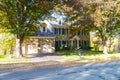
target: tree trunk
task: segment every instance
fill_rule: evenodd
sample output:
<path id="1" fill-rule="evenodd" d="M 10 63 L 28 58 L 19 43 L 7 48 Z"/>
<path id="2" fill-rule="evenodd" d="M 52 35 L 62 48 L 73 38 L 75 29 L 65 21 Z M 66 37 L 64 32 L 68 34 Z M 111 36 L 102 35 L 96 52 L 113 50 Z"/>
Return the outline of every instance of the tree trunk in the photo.
<path id="1" fill-rule="evenodd" d="M 99 30 L 100 36 L 102 41 L 103 49 L 103 54 L 108 54 L 108 50 L 107 43 L 107 37 L 105 37 L 106 31 L 107 30 L 103 31 L 101 30 L 103 29 Z"/>
<path id="2" fill-rule="evenodd" d="M 4 55 L 8 54 L 7 53 L 7 50 L 4 50 Z"/>
<path id="3" fill-rule="evenodd" d="M 16 38 L 16 57 L 19 58 L 23 56 L 22 53 L 22 39 L 20 38 Z"/>
<path id="4" fill-rule="evenodd" d="M 118 53 L 119 51 L 119 41 L 116 37 L 115 39 L 115 52 Z"/>
<path id="5" fill-rule="evenodd" d="M 103 54 L 108 54 L 108 49 L 107 44 L 107 40 L 106 40 L 104 41 L 103 42 Z"/>

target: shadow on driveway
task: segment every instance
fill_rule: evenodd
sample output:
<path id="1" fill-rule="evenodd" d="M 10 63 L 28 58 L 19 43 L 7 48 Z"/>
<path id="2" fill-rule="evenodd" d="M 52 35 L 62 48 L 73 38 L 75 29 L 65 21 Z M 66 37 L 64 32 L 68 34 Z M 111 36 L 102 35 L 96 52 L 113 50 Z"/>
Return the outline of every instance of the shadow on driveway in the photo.
<path id="1" fill-rule="evenodd" d="M 55 53 L 43 53 L 39 54 L 27 54 L 29 55 L 23 57 L 27 58 L 31 58 L 42 57 L 55 56 L 59 56 L 60 58 L 60 55 Z"/>

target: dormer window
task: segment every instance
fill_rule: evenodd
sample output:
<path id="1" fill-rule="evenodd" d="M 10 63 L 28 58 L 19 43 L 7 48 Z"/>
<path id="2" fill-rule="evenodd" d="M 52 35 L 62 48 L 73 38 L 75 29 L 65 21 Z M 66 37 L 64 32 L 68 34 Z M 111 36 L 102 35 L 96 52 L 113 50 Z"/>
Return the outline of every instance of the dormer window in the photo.
<path id="1" fill-rule="evenodd" d="M 60 19 L 59 22 L 60 26 L 62 23 Z"/>
<path id="2" fill-rule="evenodd" d="M 46 30 L 45 26 L 44 28 L 43 26 L 43 32 L 47 31 Z"/>

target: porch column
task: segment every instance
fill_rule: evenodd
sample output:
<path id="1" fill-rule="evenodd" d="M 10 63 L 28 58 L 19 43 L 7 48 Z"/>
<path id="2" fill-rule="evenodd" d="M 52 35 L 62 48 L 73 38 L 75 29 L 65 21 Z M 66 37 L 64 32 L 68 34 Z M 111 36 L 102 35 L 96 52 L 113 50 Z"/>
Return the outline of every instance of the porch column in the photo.
<path id="1" fill-rule="evenodd" d="M 71 46 L 73 46 L 73 40 L 71 40 Z"/>
<path id="2" fill-rule="evenodd" d="M 77 40 L 77 48 L 79 48 L 79 40 Z"/>

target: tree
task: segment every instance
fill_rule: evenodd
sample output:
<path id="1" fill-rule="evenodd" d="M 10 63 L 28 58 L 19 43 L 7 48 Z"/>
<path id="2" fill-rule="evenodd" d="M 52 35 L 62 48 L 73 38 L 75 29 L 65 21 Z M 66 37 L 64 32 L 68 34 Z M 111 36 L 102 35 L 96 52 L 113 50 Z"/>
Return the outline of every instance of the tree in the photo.
<path id="1" fill-rule="evenodd" d="M 0 33 L 5 32 L 6 32 L 6 28 L 5 30 L 6 26 L 8 26 L 8 23 L 6 15 L 3 11 L 0 11 Z"/>
<path id="2" fill-rule="evenodd" d="M 94 17 L 94 28 L 97 32 L 97 33 L 101 39 L 102 40 L 103 48 L 104 48 L 103 51 L 104 54 L 108 54 L 108 51 L 107 42 L 110 38 L 114 37 L 116 33 L 115 33 L 119 26 L 118 27 L 119 17 L 120 17 L 119 14 L 120 8 L 118 7 L 119 5 L 120 4 L 116 1 L 110 0 L 112 1 L 107 1 L 99 0 L 101 1 L 97 1 L 93 4 L 97 4 L 96 5 L 94 8 L 93 19 Z"/>
<path id="3" fill-rule="evenodd" d="M 76 33 L 78 33 L 78 31 L 83 30 L 87 32 L 88 31 L 92 28 L 88 27 L 92 25 L 92 19 L 90 13 L 89 14 L 90 8 L 89 10 L 90 7 L 85 3 L 87 2 L 83 0 L 79 1 L 81 0 L 63 0 L 63 3 L 61 7 L 60 8 L 62 9 L 57 8 L 58 12 L 60 9 L 62 13 L 63 11 L 64 13 L 67 17 L 66 22 L 68 23 L 70 32 L 73 34 Z"/>
<path id="4" fill-rule="evenodd" d="M 7 53 L 13 54 L 13 51 L 11 49 L 14 45 L 15 47 L 15 40 L 14 36 L 9 33 L 4 32 L 0 34 L 1 35 L 0 38 L 0 51 L 6 55 Z M 12 53 L 10 53 L 10 52 L 11 52 Z"/>
<path id="5" fill-rule="evenodd" d="M 62 8 L 65 13 L 67 17 L 67 19 L 69 23 L 72 30 L 72 32 L 78 32 L 75 30 L 85 29 L 83 30 L 90 31 L 96 31 L 99 36 L 101 39 L 102 43 L 104 47 L 103 53 L 106 54 L 108 54 L 107 49 L 107 40 L 110 38 L 115 36 L 115 31 L 120 27 L 119 25 L 120 21 L 119 19 L 120 15 L 119 14 L 120 10 L 119 5 L 120 7 L 120 2 L 117 0 L 64 0 L 63 6 Z M 56 9 L 60 10 L 59 8 Z"/>
<path id="6" fill-rule="evenodd" d="M 40 26 L 38 26 L 38 21 L 39 23 L 41 19 L 42 20 L 50 13 L 50 9 L 51 11 L 57 3 L 59 1 L 53 0 L 0 0 L 0 10 L 4 12 L 7 18 L 7 19 L 9 26 L 5 26 L 3 27 L 7 29 L 7 31 L 8 31 L 16 36 L 16 53 L 17 57 L 23 56 L 22 55 L 22 44 L 24 40 L 25 36 L 27 36 L 35 32 Z"/>

